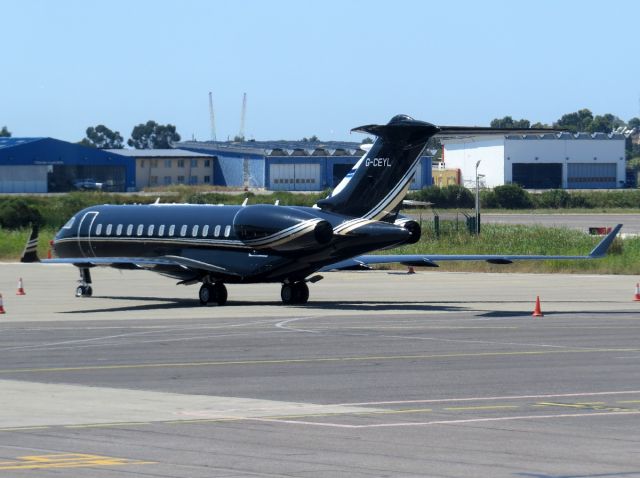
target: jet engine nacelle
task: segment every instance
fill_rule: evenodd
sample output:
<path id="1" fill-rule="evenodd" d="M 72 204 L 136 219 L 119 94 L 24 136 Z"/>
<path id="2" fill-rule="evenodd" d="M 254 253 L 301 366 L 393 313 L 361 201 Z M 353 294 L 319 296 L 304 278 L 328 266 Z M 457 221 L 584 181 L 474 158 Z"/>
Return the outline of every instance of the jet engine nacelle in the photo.
<path id="1" fill-rule="evenodd" d="M 236 215 L 233 222 L 235 234 L 245 245 L 258 249 L 270 249 L 283 252 L 293 250 L 307 249 L 324 245 L 330 242 L 333 236 L 333 228 L 330 223 L 302 210 L 285 206 L 265 205 L 244 206 Z"/>
<path id="2" fill-rule="evenodd" d="M 411 234 L 405 244 L 413 244 L 419 241 L 421 234 L 421 228 L 420 224 L 416 221 L 408 218 L 400 218 L 393 223 L 398 226 L 404 227 Z"/>

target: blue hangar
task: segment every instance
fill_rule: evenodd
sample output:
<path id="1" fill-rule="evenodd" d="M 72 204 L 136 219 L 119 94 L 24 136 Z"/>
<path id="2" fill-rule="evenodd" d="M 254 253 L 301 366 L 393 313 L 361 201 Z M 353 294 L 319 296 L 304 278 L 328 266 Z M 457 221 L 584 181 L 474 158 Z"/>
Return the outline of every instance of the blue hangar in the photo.
<path id="1" fill-rule="evenodd" d="M 129 158 L 97 149 L 46 137 L 22 138 L 12 137 L 4 138 L 0 139 L 0 193 L 32 193 L 65 192 L 85 188 L 97 188 L 110 191 L 135 191 L 135 165 Z"/>
<path id="2" fill-rule="evenodd" d="M 253 188 L 265 188 L 271 190 L 302 191 L 318 191 L 335 187 L 364 154 L 360 143 L 331 141 L 327 142 L 285 141 L 246 141 L 240 142 L 186 141 L 174 145 L 178 148 L 214 156 L 213 173 L 214 184 L 223 186 Z M 411 189 L 420 189 L 432 184 L 431 156 L 422 156 Z"/>

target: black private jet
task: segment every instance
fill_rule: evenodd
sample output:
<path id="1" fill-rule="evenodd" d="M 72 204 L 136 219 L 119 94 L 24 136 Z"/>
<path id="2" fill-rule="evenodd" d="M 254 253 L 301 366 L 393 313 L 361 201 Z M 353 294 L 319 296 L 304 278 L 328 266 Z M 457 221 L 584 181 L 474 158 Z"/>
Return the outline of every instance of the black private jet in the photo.
<path id="1" fill-rule="evenodd" d="M 105 205 L 89 207 L 75 214 L 58 232 L 52 244 L 56 258 L 42 261 L 46 263 L 71 263 L 80 269 L 80 283 L 76 291 L 76 296 L 92 296 L 91 267 L 108 266 L 121 269 L 146 269 L 177 279 L 179 284 L 202 284 L 199 293 L 200 304 L 216 303 L 223 306 L 227 300 L 226 283 L 282 283 L 281 298 L 284 304 L 304 304 L 309 298 L 308 284 L 322 279 L 318 271 L 366 268 L 371 264 L 396 262 L 408 265 L 436 266 L 439 261 L 472 260 L 503 264 L 518 260 L 573 259 L 594 259 L 604 255 L 621 227 L 617 226 L 587 256 L 491 255 L 366 255 L 371 252 L 418 241 L 421 234 L 419 222 L 397 215 L 410 185 L 420 157 L 429 139 L 434 137 L 494 134 L 532 133 L 550 131 L 438 126 L 398 114 L 385 125 L 366 125 L 352 130 L 376 135 L 376 141 L 332 194 L 312 207 L 297 207 L 266 204 L 234 206 L 183 204 Z"/>

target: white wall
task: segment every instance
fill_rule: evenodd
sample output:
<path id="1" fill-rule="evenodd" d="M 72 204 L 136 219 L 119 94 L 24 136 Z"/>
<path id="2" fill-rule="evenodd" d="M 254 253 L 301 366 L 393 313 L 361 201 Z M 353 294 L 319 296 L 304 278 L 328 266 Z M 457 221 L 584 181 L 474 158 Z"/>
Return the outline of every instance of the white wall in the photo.
<path id="1" fill-rule="evenodd" d="M 469 187 L 472 182 L 475 186 L 475 165 L 478 160 L 482 161 L 478 169 L 479 174 L 485 175 L 483 181 L 485 186 L 492 187 L 504 184 L 505 166 L 504 146 L 505 138 L 501 137 L 457 139 L 453 140 L 443 140 L 444 150 L 444 161 L 446 169 L 460 169 L 463 185 Z"/>

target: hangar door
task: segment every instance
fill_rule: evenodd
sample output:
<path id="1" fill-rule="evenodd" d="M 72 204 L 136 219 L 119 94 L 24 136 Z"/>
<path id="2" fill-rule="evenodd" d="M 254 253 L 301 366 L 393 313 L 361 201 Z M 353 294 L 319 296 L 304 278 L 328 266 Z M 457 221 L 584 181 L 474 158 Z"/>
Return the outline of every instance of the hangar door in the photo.
<path id="1" fill-rule="evenodd" d="M 616 163 L 575 163 L 573 164 L 568 164 L 568 169 L 567 178 L 568 188 L 614 188 L 618 187 L 616 175 Z"/>
<path id="2" fill-rule="evenodd" d="M 414 175 L 410 185 L 410 189 L 415 190 L 423 189 L 421 188 L 425 185 L 423 185 L 422 166 L 422 161 L 420 161 L 417 166 L 416 171 Z"/>
<path id="3" fill-rule="evenodd" d="M 322 189 L 321 174 L 321 169 L 319 164 L 307 163 L 288 163 L 283 164 L 271 164 L 269 169 L 270 175 L 270 189 L 275 190 L 315 191 Z"/>
<path id="4" fill-rule="evenodd" d="M 43 165 L 34 165 L 32 166 L 0 166 L 0 193 L 44 193 L 48 192 L 47 187 L 47 177 L 49 166 Z"/>
<path id="5" fill-rule="evenodd" d="M 512 182 L 528 189 L 557 189 L 562 187 L 562 163 L 513 163 L 512 168 Z"/>

